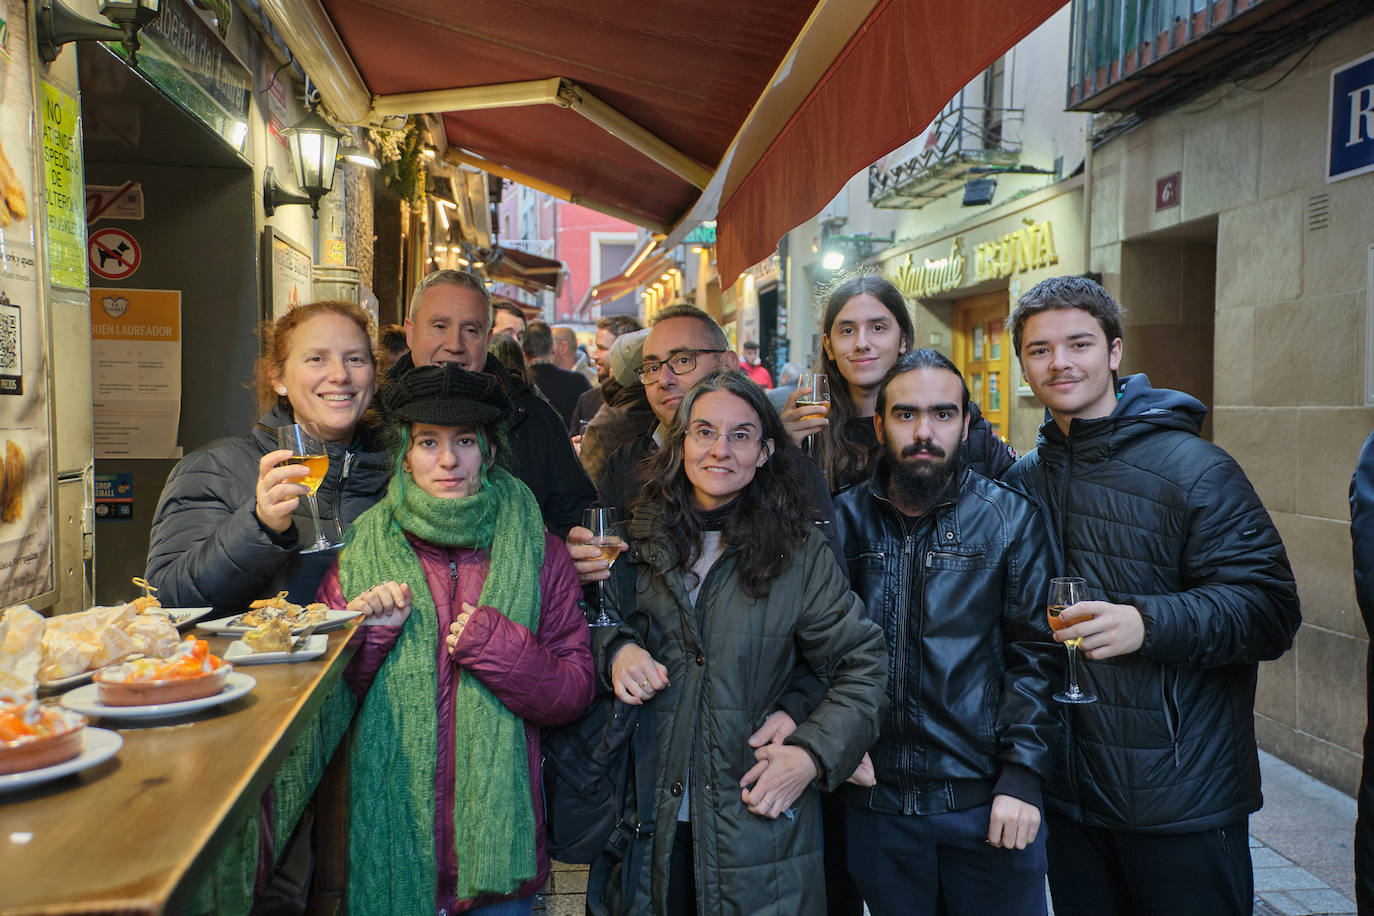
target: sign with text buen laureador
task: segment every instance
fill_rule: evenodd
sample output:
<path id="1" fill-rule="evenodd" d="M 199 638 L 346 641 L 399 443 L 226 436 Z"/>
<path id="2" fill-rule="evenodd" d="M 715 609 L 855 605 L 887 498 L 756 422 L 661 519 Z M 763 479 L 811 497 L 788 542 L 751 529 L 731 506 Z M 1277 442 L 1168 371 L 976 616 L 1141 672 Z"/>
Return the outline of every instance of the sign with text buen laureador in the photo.
<path id="1" fill-rule="evenodd" d="M 973 248 L 973 271 L 969 272 L 962 237 L 956 236 L 951 243 L 949 254 L 938 258 L 926 258 L 918 263 L 910 252 L 896 262 L 888 262 L 887 273 L 894 284 L 909 298 L 926 298 L 955 290 L 961 287 L 1052 266 L 1059 261 L 1051 220 L 1038 221 L 1023 217 L 1023 228 L 977 244 Z"/>

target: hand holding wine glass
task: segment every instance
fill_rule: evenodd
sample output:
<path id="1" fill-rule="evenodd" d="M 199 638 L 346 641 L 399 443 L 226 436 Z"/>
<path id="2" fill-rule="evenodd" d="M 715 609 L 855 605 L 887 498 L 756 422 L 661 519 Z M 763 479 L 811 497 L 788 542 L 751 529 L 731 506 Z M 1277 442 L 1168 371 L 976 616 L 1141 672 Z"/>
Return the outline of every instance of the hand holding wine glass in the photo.
<path id="1" fill-rule="evenodd" d="M 1083 601 L 1085 596 L 1085 580 L 1077 577 L 1061 577 L 1051 579 L 1047 613 L 1051 629 L 1058 631 L 1078 621 L 1061 620 L 1060 613 Z M 1070 704 L 1081 704 L 1097 702 L 1097 697 L 1080 691 L 1076 675 L 1076 659 L 1080 638 L 1066 640 L 1064 644 L 1068 653 L 1068 690 L 1054 694 L 1055 701 Z"/>
<path id="2" fill-rule="evenodd" d="M 293 456 L 289 449 L 279 449 L 268 453 L 260 459 L 258 480 L 255 489 L 255 514 L 263 525 L 274 532 L 283 533 L 291 527 L 293 514 L 299 507 L 301 498 L 305 493 L 303 479 L 310 471 L 302 465 L 283 463 Z"/>
<path id="3" fill-rule="evenodd" d="M 798 384 L 798 392 L 807 391 L 797 397 L 796 404 L 801 416 L 811 416 L 815 415 L 828 416 L 831 397 L 827 374 L 818 372 L 802 372 Z M 805 445 L 806 450 L 811 454 L 813 446 L 813 436 L 808 434 Z"/>
<path id="4" fill-rule="evenodd" d="M 306 495 L 315 525 L 316 535 L 315 541 L 300 552 L 307 554 L 333 549 L 342 545 L 326 538 L 320 523 L 316 498 L 316 493 L 328 470 L 329 460 L 324 444 L 310 434 L 299 423 L 277 428 L 280 448 L 291 451 L 291 455 L 284 464 L 304 466 L 308 471 L 305 475 L 297 478 L 296 482 L 308 489 Z"/>
<path id="5" fill-rule="evenodd" d="M 623 541 L 616 533 L 618 514 L 614 507 L 592 507 L 584 511 L 584 527 L 591 532 L 590 545 L 600 548 L 602 560 L 606 562 L 608 570 L 615 562 L 621 553 Z M 599 613 L 592 626 L 611 626 L 616 624 L 607 614 L 605 608 L 605 584 L 603 579 L 597 582 Z"/>

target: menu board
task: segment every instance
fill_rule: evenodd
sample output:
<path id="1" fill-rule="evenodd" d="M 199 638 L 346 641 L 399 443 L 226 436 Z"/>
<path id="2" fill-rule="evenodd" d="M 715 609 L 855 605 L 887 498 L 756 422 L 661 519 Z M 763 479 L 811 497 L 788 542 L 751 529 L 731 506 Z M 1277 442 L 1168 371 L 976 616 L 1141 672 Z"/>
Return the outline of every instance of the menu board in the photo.
<path id="1" fill-rule="evenodd" d="M 21 0 L 0 0 L 0 135 L 0 607 L 33 599 L 55 589 L 50 424 L 47 371 L 48 339 L 42 299 L 46 284 L 37 243 L 42 231 L 43 185 L 36 180 L 35 131 L 35 98 L 27 10 Z"/>
<path id="2" fill-rule="evenodd" d="M 180 291 L 93 287 L 91 291 L 94 445 L 96 458 L 176 458 L 181 399 L 181 304 Z"/>

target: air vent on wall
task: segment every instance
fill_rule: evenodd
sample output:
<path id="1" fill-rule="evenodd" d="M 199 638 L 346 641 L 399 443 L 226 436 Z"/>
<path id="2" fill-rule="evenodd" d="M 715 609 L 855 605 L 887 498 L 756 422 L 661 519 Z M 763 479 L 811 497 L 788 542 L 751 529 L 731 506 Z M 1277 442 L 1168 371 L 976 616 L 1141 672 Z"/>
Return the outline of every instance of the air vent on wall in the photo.
<path id="1" fill-rule="evenodd" d="M 1311 196 L 1307 202 L 1307 227 L 1309 231 L 1327 228 L 1330 223 L 1330 193 L 1322 193 Z"/>

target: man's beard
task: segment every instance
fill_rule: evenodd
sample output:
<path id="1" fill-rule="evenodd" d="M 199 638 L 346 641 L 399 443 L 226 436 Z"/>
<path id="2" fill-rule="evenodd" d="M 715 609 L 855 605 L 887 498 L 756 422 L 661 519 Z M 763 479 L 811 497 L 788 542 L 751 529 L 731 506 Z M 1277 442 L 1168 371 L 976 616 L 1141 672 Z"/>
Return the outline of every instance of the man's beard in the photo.
<path id="1" fill-rule="evenodd" d="M 898 455 L 893 454 L 891 444 L 887 448 L 887 462 L 890 470 L 889 484 L 901 502 L 923 514 L 939 504 L 962 473 L 965 463 L 964 445 L 962 441 L 951 456 L 945 457 L 946 452 L 931 441 L 909 443 Z M 922 451 L 942 460 L 934 462 L 926 461 L 917 463 L 908 459 Z"/>

